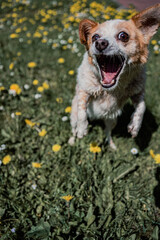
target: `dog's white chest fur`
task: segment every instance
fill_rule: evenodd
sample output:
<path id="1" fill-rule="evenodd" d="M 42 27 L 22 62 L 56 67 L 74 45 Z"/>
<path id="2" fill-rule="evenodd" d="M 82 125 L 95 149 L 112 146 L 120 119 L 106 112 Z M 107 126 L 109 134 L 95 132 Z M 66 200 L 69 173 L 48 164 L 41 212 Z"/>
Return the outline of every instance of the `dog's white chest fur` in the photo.
<path id="1" fill-rule="evenodd" d="M 106 118 L 109 119 L 113 119 L 117 118 L 117 116 L 121 114 L 121 110 L 118 105 L 116 97 L 111 96 L 109 95 L 105 92 L 103 92 L 100 96 L 96 97 L 91 97 L 91 99 L 87 107 L 87 114 L 90 120 L 91 119 L 102 119 Z"/>

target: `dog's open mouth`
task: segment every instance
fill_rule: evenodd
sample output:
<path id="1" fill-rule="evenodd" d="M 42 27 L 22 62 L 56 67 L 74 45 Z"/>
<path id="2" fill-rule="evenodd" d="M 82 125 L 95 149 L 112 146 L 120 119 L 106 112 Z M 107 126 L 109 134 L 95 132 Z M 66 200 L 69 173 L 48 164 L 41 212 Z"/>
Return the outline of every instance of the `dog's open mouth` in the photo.
<path id="1" fill-rule="evenodd" d="M 114 55 L 110 56 L 104 55 L 98 55 L 97 58 L 97 60 L 101 73 L 102 80 L 101 83 L 104 88 L 110 88 L 116 84 L 117 77 L 118 77 L 123 67 L 125 59 L 123 56 L 119 55 Z"/>

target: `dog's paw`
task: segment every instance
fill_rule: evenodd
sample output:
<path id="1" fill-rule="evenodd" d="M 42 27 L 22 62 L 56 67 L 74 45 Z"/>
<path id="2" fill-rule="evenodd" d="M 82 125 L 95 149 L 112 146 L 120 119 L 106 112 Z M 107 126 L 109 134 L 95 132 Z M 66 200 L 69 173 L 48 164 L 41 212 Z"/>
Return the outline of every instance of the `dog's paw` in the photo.
<path id="1" fill-rule="evenodd" d="M 71 139 L 68 140 L 69 145 L 73 146 L 75 142 L 75 137 L 73 136 L 69 138 Z"/>
<path id="2" fill-rule="evenodd" d="M 117 150 L 117 148 L 112 139 L 111 140 L 109 143 L 110 148 L 115 151 Z"/>
<path id="3" fill-rule="evenodd" d="M 128 131 L 132 136 L 132 138 L 135 138 L 138 134 L 140 127 L 140 125 L 133 122 L 131 122 L 128 126 Z"/>
<path id="4" fill-rule="evenodd" d="M 82 123 L 78 124 L 77 131 L 77 137 L 81 139 L 82 138 L 87 135 L 88 131 L 87 127 L 88 129 L 88 121 L 83 121 L 85 122 L 80 122 Z"/>
<path id="5" fill-rule="evenodd" d="M 105 140 L 105 141 L 109 146 L 111 149 L 116 151 L 117 149 L 117 148 L 113 141 L 111 137 L 109 139 L 108 136 Z"/>
<path id="6" fill-rule="evenodd" d="M 86 128 L 84 131 L 78 131 L 77 133 L 77 137 L 80 139 L 87 135 L 88 131 Z"/>

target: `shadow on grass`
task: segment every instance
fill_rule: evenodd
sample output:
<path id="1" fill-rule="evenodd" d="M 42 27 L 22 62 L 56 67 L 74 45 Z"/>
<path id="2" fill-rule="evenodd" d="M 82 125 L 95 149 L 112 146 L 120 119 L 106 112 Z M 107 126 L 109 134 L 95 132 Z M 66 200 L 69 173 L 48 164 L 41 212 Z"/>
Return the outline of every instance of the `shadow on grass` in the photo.
<path id="1" fill-rule="evenodd" d="M 150 141 L 153 133 L 157 130 L 158 126 L 152 113 L 147 109 L 146 109 L 143 120 L 141 128 L 138 135 L 135 139 L 136 144 L 138 145 L 140 150 L 142 151 L 147 147 L 148 147 Z M 130 138 L 132 136 L 128 133 L 127 128 L 127 127 L 130 121 L 130 118 L 132 114 L 134 111 L 134 107 L 130 104 L 129 103 L 124 106 L 122 115 L 118 118 L 118 122 L 114 130 L 113 131 L 113 135 L 120 137 Z"/>
<path id="2" fill-rule="evenodd" d="M 158 126 L 152 113 L 147 109 L 146 109 L 143 120 L 141 128 L 138 135 L 135 139 L 135 141 L 141 151 L 148 147 L 150 141 L 153 133 L 157 130 Z M 124 106 L 122 114 L 118 119 L 118 120 L 117 124 L 112 133 L 112 135 L 118 137 L 131 138 L 131 135 L 128 133 L 127 128 L 128 125 L 130 121 L 131 116 L 134 111 L 134 107 L 130 104 L 129 103 Z M 103 130 L 105 127 L 103 121 L 99 120 L 95 120 L 90 122 L 92 126 L 90 130 L 91 132 L 93 126 L 98 125 L 102 127 Z"/>
<path id="3" fill-rule="evenodd" d="M 160 210 L 160 167 L 157 167 L 155 175 L 155 177 L 158 182 L 157 187 L 156 185 L 153 191 L 153 194 L 155 199 L 155 203 L 156 207 L 158 207 Z"/>

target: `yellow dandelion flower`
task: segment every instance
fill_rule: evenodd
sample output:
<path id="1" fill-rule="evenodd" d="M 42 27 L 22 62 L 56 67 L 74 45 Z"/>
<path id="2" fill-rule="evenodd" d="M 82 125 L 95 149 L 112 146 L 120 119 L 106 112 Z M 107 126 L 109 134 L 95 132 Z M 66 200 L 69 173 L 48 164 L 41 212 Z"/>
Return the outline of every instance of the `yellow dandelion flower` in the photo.
<path id="1" fill-rule="evenodd" d="M 22 53 L 21 52 L 17 52 L 17 56 L 21 56 Z"/>
<path id="2" fill-rule="evenodd" d="M 45 36 L 49 35 L 48 34 L 48 31 L 44 31 L 43 34 Z"/>
<path id="3" fill-rule="evenodd" d="M 49 89 L 49 84 L 46 82 L 45 81 L 42 85 L 44 89 Z"/>
<path id="4" fill-rule="evenodd" d="M 10 90 L 15 91 L 16 94 L 20 94 L 22 90 L 21 89 L 18 84 L 11 84 L 10 86 Z"/>
<path id="5" fill-rule="evenodd" d="M 58 63 L 62 64 L 63 62 L 64 64 L 65 60 L 64 58 L 59 58 L 58 61 Z"/>
<path id="6" fill-rule="evenodd" d="M 12 16 L 14 18 L 15 18 L 19 15 L 17 13 L 13 13 Z"/>
<path id="7" fill-rule="evenodd" d="M 106 14 L 104 15 L 104 19 L 109 20 L 110 18 L 110 16 Z"/>
<path id="8" fill-rule="evenodd" d="M 46 18 L 42 18 L 41 21 L 42 22 L 44 23 L 48 21 L 47 20 Z"/>
<path id="9" fill-rule="evenodd" d="M 156 40 L 152 40 L 151 43 L 153 45 L 157 44 L 157 41 Z"/>
<path id="10" fill-rule="evenodd" d="M 10 34 L 10 38 L 13 39 L 20 37 L 19 36 L 19 35 L 15 33 L 11 33 L 13 34 Z"/>
<path id="11" fill-rule="evenodd" d="M 68 29 L 70 26 L 70 24 L 66 23 L 65 25 L 64 23 L 64 28 Z"/>
<path id="12" fill-rule="evenodd" d="M 50 19 L 52 17 L 48 14 L 46 14 L 45 17 L 46 19 Z"/>
<path id="13" fill-rule="evenodd" d="M 72 43 L 73 41 L 72 37 L 71 39 L 70 37 L 68 40 L 68 43 Z"/>
<path id="14" fill-rule="evenodd" d="M 151 149 L 149 152 L 152 158 L 155 160 L 156 164 L 160 164 L 160 154 L 154 154 L 154 151 Z"/>
<path id="15" fill-rule="evenodd" d="M 155 155 L 152 149 L 149 151 L 149 152 L 152 158 L 156 157 L 155 156 Z"/>
<path id="16" fill-rule="evenodd" d="M 57 43 L 53 43 L 52 46 L 53 47 L 55 48 L 59 45 Z"/>
<path id="17" fill-rule="evenodd" d="M 36 79 L 35 80 L 34 79 L 32 83 L 34 84 L 32 85 L 38 85 L 39 81 Z"/>
<path id="18" fill-rule="evenodd" d="M 75 21 L 74 20 L 74 17 L 72 16 L 71 16 L 67 19 L 71 22 Z"/>
<path id="19" fill-rule="evenodd" d="M 35 23 L 35 21 L 33 19 L 29 19 L 29 21 L 33 26 Z"/>
<path id="20" fill-rule="evenodd" d="M 160 164 L 160 154 L 156 154 L 154 158 L 154 159 L 156 163 L 156 164 Z"/>
<path id="21" fill-rule="evenodd" d="M 94 142 L 90 144 L 90 152 L 97 153 L 101 152 L 101 148 L 99 147 L 98 147 L 97 143 Z"/>
<path id="22" fill-rule="evenodd" d="M 76 18 L 75 21 L 78 23 L 80 23 L 81 19 L 80 18 Z"/>
<path id="23" fill-rule="evenodd" d="M 42 43 L 46 43 L 47 41 L 46 37 L 45 39 L 44 37 L 41 41 Z"/>
<path id="24" fill-rule="evenodd" d="M 154 52 L 157 56 L 160 52 L 158 50 L 155 50 Z"/>
<path id="25" fill-rule="evenodd" d="M 62 196 L 61 199 L 63 199 L 67 201 L 68 202 L 74 198 L 73 196 L 69 195 L 65 196 Z"/>
<path id="26" fill-rule="evenodd" d="M 37 66 L 38 65 L 34 62 L 29 62 L 28 65 L 29 68 L 33 68 Z"/>
<path id="27" fill-rule="evenodd" d="M 47 131 L 45 129 L 41 129 L 43 130 L 39 132 L 39 136 L 44 137 L 46 135 Z"/>
<path id="28" fill-rule="evenodd" d="M 71 106 L 69 106 L 65 108 L 65 113 L 70 113 L 72 109 Z"/>
<path id="29" fill-rule="evenodd" d="M 19 116 L 23 113 L 20 112 L 15 112 L 15 115 Z"/>
<path id="30" fill-rule="evenodd" d="M 70 75 L 74 75 L 74 70 L 71 70 L 67 73 Z"/>
<path id="31" fill-rule="evenodd" d="M 10 155 L 6 155 L 2 160 L 3 164 L 6 165 L 11 161 L 11 156 Z"/>
<path id="32" fill-rule="evenodd" d="M 122 19 L 123 17 L 119 15 L 117 15 L 116 14 L 115 19 Z"/>
<path id="33" fill-rule="evenodd" d="M 27 44 L 31 44 L 32 42 L 33 41 L 29 40 L 28 39 Z"/>
<path id="34" fill-rule="evenodd" d="M 29 119 L 25 119 L 25 123 L 31 127 L 34 127 L 36 123 L 34 123 L 30 120 Z"/>
<path id="35" fill-rule="evenodd" d="M 27 32 L 26 35 L 28 38 L 31 37 L 31 33 L 29 32 Z"/>
<path id="36" fill-rule="evenodd" d="M 44 30 L 44 26 L 41 25 L 37 28 L 40 30 Z"/>
<path id="37" fill-rule="evenodd" d="M 43 92 L 44 90 L 45 89 L 41 86 L 37 88 L 38 93 L 39 92 Z"/>
<path id="38" fill-rule="evenodd" d="M 4 86 L 0 86 L 0 91 L 6 90 L 5 89 L 5 87 Z"/>
<path id="39" fill-rule="evenodd" d="M 12 70 L 14 66 L 14 65 L 13 61 L 11 64 L 10 62 L 9 69 Z"/>
<path id="40" fill-rule="evenodd" d="M 41 168 L 42 166 L 41 167 L 42 164 L 41 163 L 33 162 L 32 163 L 32 167 L 37 168 Z"/>
<path id="41" fill-rule="evenodd" d="M 60 151 L 61 147 L 61 145 L 57 144 L 53 145 L 52 148 L 53 152 L 57 152 Z"/>
<path id="42" fill-rule="evenodd" d="M 48 14 L 52 14 L 54 12 L 50 9 L 48 10 L 47 11 Z"/>
<path id="43" fill-rule="evenodd" d="M 33 37 L 36 38 L 41 38 L 42 36 L 42 34 L 41 33 L 37 31 L 37 32 L 34 33 Z"/>
<path id="44" fill-rule="evenodd" d="M 20 33 L 21 32 L 21 28 L 17 28 L 15 31 L 16 33 Z"/>
<path id="45" fill-rule="evenodd" d="M 67 46 L 65 45 L 61 48 L 64 50 L 68 49 L 67 48 Z"/>
<path id="46" fill-rule="evenodd" d="M 60 96 L 59 98 L 56 98 L 56 102 L 61 103 L 63 102 L 63 100 Z"/>

